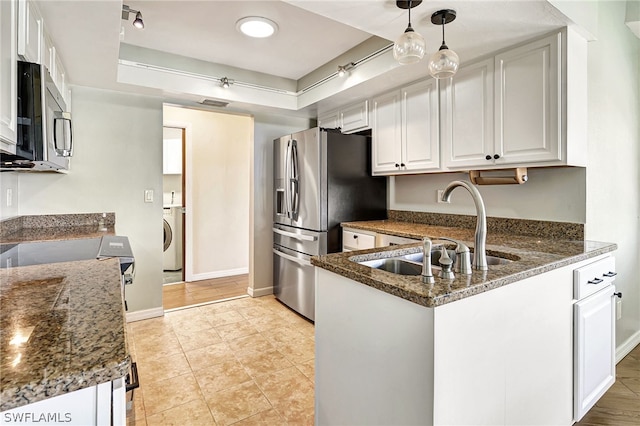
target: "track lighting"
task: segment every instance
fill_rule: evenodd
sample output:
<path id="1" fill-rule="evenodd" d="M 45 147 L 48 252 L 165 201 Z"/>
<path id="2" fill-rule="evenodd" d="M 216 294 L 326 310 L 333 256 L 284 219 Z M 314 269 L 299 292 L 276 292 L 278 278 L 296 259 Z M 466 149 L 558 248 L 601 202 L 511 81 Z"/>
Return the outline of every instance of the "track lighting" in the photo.
<path id="1" fill-rule="evenodd" d="M 135 13 L 135 18 L 132 24 L 135 27 L 139 29 L 144 29 L 144 23 L 141 12 L 138 10 L 131 9 L 128 5 L 123 4 L 122 9 L 122 14 L 121 16 L 123 20 L 129 20 L 129 14 L 131 13 Z"/>
<path id="2" fill-rule="evenodd" d="M 230 87 L 230 84 L 232 84 L 232 80 L 231 82 L 227 77 L 224 77 L 220 79 L 221 84 L 221 88 L 222 87 L 226 89 Z"/>
<path id="3" fill-rule="evenodd" d="M 459 57 L 454 51 L 449 49 L 445 42 L 444 31 L 444 25 L 456 19 L 456 10 L 446 9 L 444 10 L 440 10 L 434 13 L 431 18 L 431 22 L 436 25 L 442 25 L 442 44 L 439 50 L 431 56 L 428 66 L 430 74 L 437 79 L 442 79 L 452 77 L 457 72 L 459 65 Z"/>
<path id="4" fill-rule="evenodd" d="M 346 73 L 346 72 L 351 70 L 351 69 L 355 68 L 355 63 L 351 62 L 350 62 L 345 65 L 341 66 L 339 64 L 338 69 L 338 75 L 339 77 L 343 77 Z"/>
<path id="5" fill-rule="evenodd" d="M 393 51 L 394 57 L 400 64 L 411 64 L 420 61 L 424 56 L 426 48 L 426 43 L 424 39 L 419 33 L 415 32 L 411 25 L 411 9 L 422 3 L 422 0 L 396 0 L 396 7 L 403 9 L 408 9 L 408 25 L 404 33 L 395 42 Z"/>

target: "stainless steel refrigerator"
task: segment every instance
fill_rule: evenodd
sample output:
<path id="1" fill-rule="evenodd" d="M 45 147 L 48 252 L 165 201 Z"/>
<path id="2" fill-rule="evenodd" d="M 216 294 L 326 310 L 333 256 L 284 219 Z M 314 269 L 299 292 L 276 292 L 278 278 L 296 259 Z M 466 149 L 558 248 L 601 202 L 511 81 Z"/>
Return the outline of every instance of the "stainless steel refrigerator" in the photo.
<path id="1" fill-rule="evenodd" d="M 274 200 L 273 251 L 274 291 L 276 298 L 308 319 L 314 320 L 315 286 L 315 271 L 309 260 L 311 256 L 342 251 L 342 235 L 340 223 L 346 221 L 386 219 L 386 177 L 371 177 L 370 141 L 368 137 L 359 135 L 343 135 L 339 131 L 314 128 L 274 140 Z"/>

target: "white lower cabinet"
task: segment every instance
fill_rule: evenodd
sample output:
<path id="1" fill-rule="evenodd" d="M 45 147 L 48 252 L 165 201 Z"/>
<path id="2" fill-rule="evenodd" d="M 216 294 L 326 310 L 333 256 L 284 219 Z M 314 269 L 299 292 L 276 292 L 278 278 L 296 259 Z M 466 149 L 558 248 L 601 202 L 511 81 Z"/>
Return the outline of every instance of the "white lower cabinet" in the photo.
<path id="1" fill-rule="evenodd" d="M 343 252 L 367 249 L 375 247 L 376 235 L 375 233 L 359 230 L 344 228 L 342 232 L 342 238 Z"/>
<path id="2" fill-rule="evenodd" d="M 124 377 L 115 380 L 50 398 L 9 410 L 0 413 L 2 424 L 17 424 L 26 426 L 47 424 L 48 425 L 91 426 L 107 425 L 122 426 L 126 425 L 126 402 Z"/>

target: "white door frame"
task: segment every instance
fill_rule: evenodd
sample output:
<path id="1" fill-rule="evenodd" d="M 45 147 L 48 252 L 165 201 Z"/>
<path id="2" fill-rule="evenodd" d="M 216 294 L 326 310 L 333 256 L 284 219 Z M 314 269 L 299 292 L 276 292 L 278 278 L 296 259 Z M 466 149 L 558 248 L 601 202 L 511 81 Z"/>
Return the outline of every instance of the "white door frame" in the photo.
<path id="1" fill-rule="evenodd" d="M 186 194 L 184 194 L 185 204 L 184 208 L 185 212 L 183 217 L 184 223 L 184 233 L 185 237 L 184 252 L 184 278 L 186 282 L 193 281 L 193 248 L 192 244 L 193 238 L 193 215 L 191 214 L 192 208 L 192 188 L 193 184 L 191 178 L 191 174 L 187 172 L 191 170 L 193 166 L 192 151 L 192 123 L 188 122 L 172 121 L 167 120 L 163 122 L 163 127 L 167 127 L 180 128 L 184 130 L 185 139 L 183 179 L 185 179 L 185 188 Z"/>

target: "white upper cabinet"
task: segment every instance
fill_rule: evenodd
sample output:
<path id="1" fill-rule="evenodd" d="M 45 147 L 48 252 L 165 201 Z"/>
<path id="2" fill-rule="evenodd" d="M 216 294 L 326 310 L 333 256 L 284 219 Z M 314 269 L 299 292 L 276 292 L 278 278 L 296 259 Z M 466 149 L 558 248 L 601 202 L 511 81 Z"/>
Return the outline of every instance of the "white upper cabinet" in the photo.
<path id="1" fill-rule="evenodd" d="M 503 52 L 483 61 L 462 68 L 445 87 L 442 101 L 443 119 L 443 170 L 491 169 L 521 166 L 586 165 L 586 139 L 586 41 L 569 28 L 557 33 Z"/>
<path id="2" fill-rule="evenodd" d="M 562 159 L 560 148 L 561 137 L 560 133 L 561 107 L 560 103 L 561 51 L 561 35 L 557 34 L 495 56 L 495 152 L 486 153 L 494 157 L 497 164 L 512 164 L 557 161 Z"/>
<path id="3" fill-rule="evenodd" d="M 16 44 L 17 4 L 17 0 L 1 0 L 0 3 L 0 149 L 11 154 L 15 154 L 17 123 L 17 48 Z"/>
<path id="4" fill-rule="evenodd" d="M 401 137 L 401 118 L 400 95 L 400 91 L 395 91 L 378 96 L 372 99 L 372 109 L 371 113 L 372 131 L 372 174 L 376 175 L 393 174 L 397 173 L 404 164 L 402 160 Z"/>
<path id="5" fill-rule="evenodd" d="M 369 128 L 369 100 L 365 100 L 352 104 L 348 105 L 337 110 L 330 111 L 323 114 L 318 117 L 318 126 L 325 128 L 340 128 L 342 133 L 346 134 L 361 131 Z"/>
<path id="6" fill-rule="evenodd" d="M 42 63 L 42 56 L 44 39 L 43 30 L 43 21 L 39 11 L 33 2 L 26 0 L 18 0 L 19 5 L 18 10 L 18 54 L 25 62 Z"/>
<path id="7" fill-rule="evenodd" d="M 373 156 L 372 163 L 372 171 L 374 175 L 390 175 L 419 173 L 432 170 L 437 170 L 440 166 L 438 114 L 438 95 L 437 82 L 433 79 L 427 79 L 402 88 L 398 91 L 388 93 L 373 99 L 372 120 Z"/>
<path id="8" fill-rule="evenodd" d="M 481 62 L 461 68 L 453 79 L 449 79 L 443 84 L 441 105 L 443 113 L 442 130 L 443 166 L 447 168 L 464 168 L 481 164 L 485 166 L 487 154 L 492 159 L 494 151 L 494 122 L 493 101 L 494 59 L 490 58 Z"/>
<path id="9" fill-rule="evenodd" d="M 414 84 L 401 89 L 402 141 L 402 148 L 405 167 L 405 171 L 413 173 L 423 171 L 439 169 L 440 164 L 439 121 L 438 94 L 438 86 L 435 79 L 429 79 Z"/>

